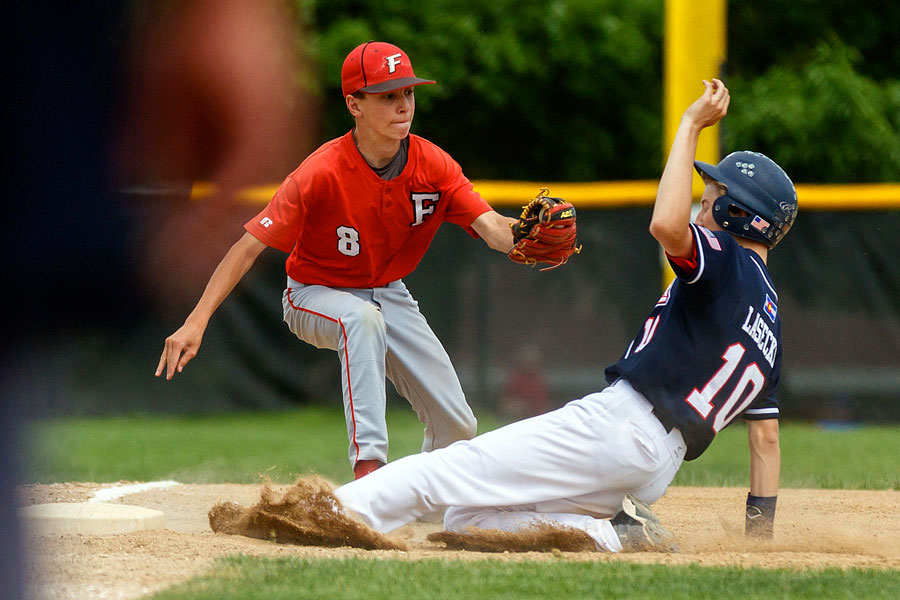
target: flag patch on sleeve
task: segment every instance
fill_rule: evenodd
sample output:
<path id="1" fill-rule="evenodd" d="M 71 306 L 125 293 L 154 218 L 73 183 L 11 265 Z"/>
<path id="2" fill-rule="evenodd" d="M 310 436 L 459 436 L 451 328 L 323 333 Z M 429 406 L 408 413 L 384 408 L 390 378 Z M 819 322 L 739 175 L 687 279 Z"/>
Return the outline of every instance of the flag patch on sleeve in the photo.
<path id="1" fill-rule="evenodd" d="M 714 234 L 708 229 L 702 226 L 698 226 L 699 231 L 704 235 L 708 242 L 710 247 L 714 250 L 721 251 L 721 246 Z"/>
<path id="2" fill-rule="evenodd" d="M 777 313 L 777 306 L 771 299 L 767 293 L 764 308 L 766 313 L 772 322 L 774 323 L 776 319 Z"/>

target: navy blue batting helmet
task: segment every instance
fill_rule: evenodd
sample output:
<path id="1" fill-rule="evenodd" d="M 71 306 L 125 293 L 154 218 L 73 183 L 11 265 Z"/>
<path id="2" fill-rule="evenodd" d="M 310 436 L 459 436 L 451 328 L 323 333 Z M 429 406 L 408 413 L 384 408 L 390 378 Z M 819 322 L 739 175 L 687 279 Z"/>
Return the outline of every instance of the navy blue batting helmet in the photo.
<path id="1" fill-rule="evenodd" d="M 748 151 L 738 151 L 728 155 L 715 166 L 695 160 L 694 165 L 697 171 L 726 186 L 726 194 L 716 199 L 712 208 L 713 219 L 722 229 L 735 235 L 761 242 L 769 248 L 775 247 L 789 230 L 795 219 L 798 207 L 797 196 L 793 183 L 783 169 L 768 157 L 760 153 Z M 728 211 L 732 206 L 746 212 L 747 216 L 736 216 Z"/>

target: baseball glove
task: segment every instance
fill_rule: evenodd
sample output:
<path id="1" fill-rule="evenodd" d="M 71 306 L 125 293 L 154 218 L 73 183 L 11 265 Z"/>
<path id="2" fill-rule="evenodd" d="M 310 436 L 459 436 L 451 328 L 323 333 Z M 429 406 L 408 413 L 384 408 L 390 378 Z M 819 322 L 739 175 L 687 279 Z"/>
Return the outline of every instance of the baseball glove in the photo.
<path id="1" fill-rule="evenodd" d="M 514 242 L 514 246 L 508 253 L 509 258 L 515 262 L 532 266 L 538 263 L 549 264 L 540 271 L 553 269 L 566 263 L 571 255 L 580 252 L 581 246 L 576 244 L 576 212 L 572 204 L 560 198 L 548 197 L 549 190 L 545 188 L 539 192 L 538 196 L 525 205 L 517 222 L 511 224 Z"/>

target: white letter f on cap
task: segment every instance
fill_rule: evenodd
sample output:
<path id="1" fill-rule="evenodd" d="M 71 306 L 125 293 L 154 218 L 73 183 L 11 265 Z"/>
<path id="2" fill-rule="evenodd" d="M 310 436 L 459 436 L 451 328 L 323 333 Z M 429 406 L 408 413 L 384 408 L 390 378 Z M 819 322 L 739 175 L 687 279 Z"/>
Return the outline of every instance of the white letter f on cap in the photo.
<path id="1" fill-rule="evenodd" d="M 398 54 L 391 55 L 386 57 L 387 63 L 388 61 L 389 73 L 393 73 L 396 71 L 396 67 L 400 62 L 401 54 L 397 53 Z"/>

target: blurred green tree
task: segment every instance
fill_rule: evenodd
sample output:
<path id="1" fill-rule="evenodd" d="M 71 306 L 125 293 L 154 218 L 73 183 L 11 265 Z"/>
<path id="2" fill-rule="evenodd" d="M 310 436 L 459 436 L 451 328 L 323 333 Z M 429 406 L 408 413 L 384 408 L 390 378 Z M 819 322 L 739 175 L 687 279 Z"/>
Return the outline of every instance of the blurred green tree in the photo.
<path id="1" fill-rule="evenodd" d="M 728 0 L 728 58 L 730 74 L 751 77 L 761 75 L 777 64 L 802 64 L 811 61 L 822 41 L 838 39 L 858 51 L 861 60 L 854 66 L 861 75 L 877 80 L 896 78 L 900 72 L 900 3 L 895 0 L 870 0 L 864 3 L 847 0 L 755 0 L 751 2 Z"/>
<path id="2" fill-rule="evenodd" d="M 881 84 L 862 74 L 857 67 L 862 61 L 861 52 L 836 38 L 818 43 L 813 50 L 809 61 L 792 65 L 783 63 L 776 64 L 757 77 L 733 76 L 729 82 L 734 99 L 722 134 L 728 149 L 753 148 L 771 156 L 777 156 L 779 162 L 796 181 L 843 182 L 897 181 L 900 173 L 900 80 L 890 80 Z"/>
<path id="3" fill-rule="evenodd" d="M 661 129 L 661 53 L 662 3 L 658 0 L 438 0 L 416 3 L 405 0 L 382 0 L 376 3 L 356 0 L 298 0 L 312 25 L 311 53 L 319 68 L 326 136 L 334 138 L 352 125 L 341 100 L 339 72 L 343 58 L 356 45 L 370 39 L 392 41 L 411 54 L 417 74 L 438 80 L 438 85 L 417 94 L 417 119 L 413 130 L 442 146 L 461 163 L 472 178 L 578 180 L 649 178 L 657 176 Z"/>
<path id="4" fill-rule="evenodd" d="M 425 3 L 406 0 L 293 0 L 310 25 L 307 41 L 318 75 L 314 86 L 323 103 L 325 139 L 342 134 L 352 125 L 341 100 L 339 72 L 343 58 L 356 45 L 370 39 L 393 41 L 413 57 L 417 74 L 438 80 L 438 85 L 418 92 L 415 131 L 441 145 L 457 159 L 471 178 L 587 181 L 659 177 L 661 146 L 663 0 L 433 0 Z M 900 4 L 894 0 L 873 0 L 863 5 L 845 0 L 760 0 L 750 3 L 728 2 L 728 61 L 722 73 L 734 96 L 730 114 L 723 124 L 723 151 L 753 147 L 777 158 L 797 181 L 846 182 L 899 180 L 900 160 Z"/>

